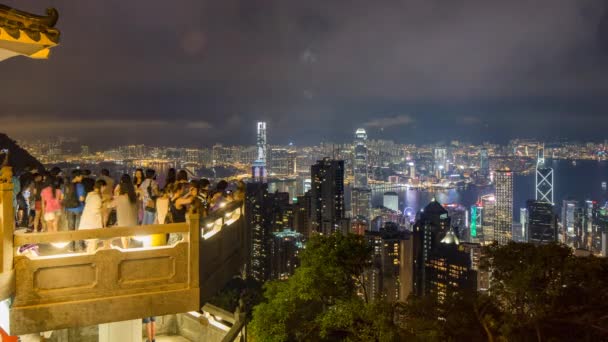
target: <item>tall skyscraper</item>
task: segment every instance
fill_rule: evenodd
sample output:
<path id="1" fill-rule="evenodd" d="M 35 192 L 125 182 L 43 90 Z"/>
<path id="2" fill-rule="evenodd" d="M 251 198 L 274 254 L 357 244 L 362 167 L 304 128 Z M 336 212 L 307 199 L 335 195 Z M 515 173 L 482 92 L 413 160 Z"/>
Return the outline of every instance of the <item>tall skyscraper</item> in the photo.
<path id="1" fill-rule="evenodd" d="M 520 208 L 520 217 L 518 229 L 519 227 L 520 231 L 516 232 L 514 227 L 514 240 L 518 242 L 527 242 L 528 240 L 528 209 L 526 208 Z M 517 238 L 516 240 L 516 236 L 517 234 Z"/>
<path id="2" fill-rule="evenodd" d="M 483 210 L 483 205 L 479 202 L 473 205 L 472 205 L 470 210 L 471 214 L 470 233 L 470 242 L 479 242 L 483 240 L 479 238 L 483 236 L 482 226 Z"/>
<path id="3" fill-rule="evenodd" d="M 421 296 L 429 292 L 429 286 L 426 265 L 430 259 L 432 252 L 438 245 L 450 227 L 450 220 L 447 210 L 434 199 L 419 213 L 419 217 L 414 225 L 413 233 L 414 241 L 414 267 L 415 271 L 414 284 L 414 291 L 416 295 Z"/>
<path id="4" fill-rule="evenodd" d="M 354 180 L 354 188 L 368 188 L 368 149 L 366 145 L 367 138 L 366 129 L 360 128 L 355 131 L 354 156 L 353 168 Z"/>
<path id="5" fill-rule="evenodd" d="M 267 151 L 266 128 L 266 122 L 257 122 L 257 133 L 256 140 L 257 154 L 257 158 L 254 162 L 252 168 L 252 177 L 254 181 L 262 182 L 266 180 L 267 174 L 266 161 Z"/>
<path id="6" fill-rule="evenodd" d="M 538 151 L 537 163 L 536 167 L 535 188 L 535 200 L 540 201 L 547 202 L 552 204 L 554 203 L 553 186 L 553 169 L 545 166 L 544 147 L 540 147 Z"/>
<path id="7" fill-rule="evenodd" d="M 353 188 L 351 192 L 351 203 L 352 217 L 360 217 L 368 221 L 370 217 L 371 203 L 371 189 L 367 188 Z"/>
<path id="8" fill-rule="evenodd" d="M 447 149 L 445 148 L 435 148 L 434 151 L 434 170 L 435 174 L 438 178 L 442 178 L 445 173 L 447 170 Z"/>
<path id="9" fill-rule="evenodd" d="M 284 280 L 293 275 L 297 266 L 299 266 L 299 260 L 298 256 L 300 251 L 303 247 L 302 240 L 302 234 L 290 229 L 285 229 L 281 231 L 272 233 L 271 244 L 271 279 L 277 279 Z"/>
<path id="10" fill-rule="evenodd" d="M 352 217 L 358 220 L 365 220 L 369 222 L 370 218 L 371 202 L 371 191 L 368 185 L 368 149 L 366 144 L 367 138 L 366 132 L 362 127 L 356 130 L 355 135 L 353 159 L 353 165 L 354 185 L 351 194 L 351 205 Z"/>
<path id="11" fill-rule="evenodd" d="M 481 196 L 481 206 L 483 214 L 481 218 L 481 232 L 477 232 L 479 239 L 483 244 L 487 244 L 491 243 L 496 240 L 495 237 L 496 211 L 496 196 L 492 194 Z"/>
<path id="12" fill-rule="evenodd" d="M 413 283 L 413 240 L 408 232 L 404 231 L 400 231 L 395 223 L 390 222 L 381 228 L 379 232 L 373 232 L 369 231 L 365 232 L 365 237 L 373 249 L 372 266 L 364 272 L 364 280 L 366 284 L 366 294 L 369 299 L 383 298 L 391 302 L 400 301 L 404 302 L 412 291 Z"/>
<path id="13" fill-rule="evenodd" d="M 489 176 L 490 171 L 489 164 L 489 154 L 487 149 L 486 148 L 482 148 L 479 153 L 480 159 L 480 174 L 486 177 Z"/>
<path id="14" fill-rule="evenodd" d="M 575 235 L 575 213 L 578 206 L 578 201 L 572 200 L 563 200 L 562 205 L 562 211 L 561 220 L 563 232 L 567 237 L 571 237 Z"/>
<path id="15" fill-rule="evenodd" d="M 268 197 L 267 184 L 259 182 L 247 183 L 245 202 L 245 217 L 247 225 L 247 231 L 250 236 L 249 240 L 251 241 L 250 254 L 248 265 L 248 275 L 259 281 L 266 281 L 270 275 L 269 254 L 269 248 L 270 228 L 269 219 L 270 215 L 268 205 Z"/>
<path id="16" fill-rule="evenodd" d="M 499 245 L 506 245 L 512 238 L 513 208 L 513 173 L 508 169 L 504 169 L 495 171 L 496 197 L 496 216 L 494 228 L 494 240 L 498 242 Z"/>
<path id="17" fill-rule="evenodd" d="M 546 244 L 557 241 L 557 224 L 555 215 L 553 212 L 553 204 L 543 201 L 528 200 L 527 204 L 528 220 L 527 218 L 528 230 L 528 242 L 536 244 Z"/>
<path id="18" fill-rule="evenodd" d="M 330 234 L 337 231 L 349 231 L 344 229 L 345 222 L 344 211 L 344 161 L 340 160 L 332 160 L 327 157 L 311 166 L 311 176 L 312 180 L 311 195 L 311 220 L 312 230 L 324 234 Z"/>

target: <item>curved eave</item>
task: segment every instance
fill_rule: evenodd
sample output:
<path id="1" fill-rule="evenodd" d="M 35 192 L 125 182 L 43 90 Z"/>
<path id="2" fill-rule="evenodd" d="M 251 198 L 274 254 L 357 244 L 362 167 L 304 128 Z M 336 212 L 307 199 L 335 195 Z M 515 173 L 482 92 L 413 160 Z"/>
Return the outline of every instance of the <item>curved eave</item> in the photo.
<path id="1" fill-rule="evenodd" d="M 18 34 L 13 30 L 7 31 L 5 27 L 0 27 L 0 61 L 4 60 L 8 58 L 21 55 L 32 58 L 39 59 L 47 59 L 50 53 L 50 48 L 55 47 L 58 43 L 58 31 L 51 34 L 38 31 L 34 38 L 30 37 L 31 33 L 26 32 L 23 30 L 19 30 Z"/>

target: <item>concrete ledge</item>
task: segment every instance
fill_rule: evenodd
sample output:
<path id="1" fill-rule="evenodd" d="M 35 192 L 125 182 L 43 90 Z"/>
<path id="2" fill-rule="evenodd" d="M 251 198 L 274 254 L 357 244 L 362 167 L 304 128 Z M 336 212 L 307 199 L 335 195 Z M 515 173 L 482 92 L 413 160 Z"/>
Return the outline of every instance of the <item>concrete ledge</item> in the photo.
<path id="1" fill-rule="evenodd" d="M 11 308 L 10 321 L 12 336 L 73 327 L 81 327 L 104 323 L 129 320 L 152 316 L 160 316 L 180 312 L 195 311 L 199 309 L 199 288 L 181 290 L 156 292 L 137 295 L 121 296 L 61 303 L 55 303 L 51 305 L 41 305 L 18 307 Z"/>

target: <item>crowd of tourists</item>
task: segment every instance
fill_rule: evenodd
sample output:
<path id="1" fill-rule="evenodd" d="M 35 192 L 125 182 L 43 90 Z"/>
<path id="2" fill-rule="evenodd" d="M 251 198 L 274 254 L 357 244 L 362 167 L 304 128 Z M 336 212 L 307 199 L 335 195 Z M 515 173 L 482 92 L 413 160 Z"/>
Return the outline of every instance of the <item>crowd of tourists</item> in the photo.
<path id="1" fill-rule="evenodd" d="M 88 170 L 75 169 L 67 174 L 57 166 L 42 172 L 33 168 L 26 169 L 14 183 L 14 202 L 17 227 L 24 228 L 34 232 L 90 229 L 117 226 L 130 226 L 186 222 L 187 213 L 196 213 L 202 218 L 211 212 L 234 200 L 242 200 L 244 196 L 245 184 L 241 182 L 230 184 L 222 179 L 214 185 L 207 179 L 189 179 L 187 171 L 170 169 L 165 176 L 163 184 L 159 184 L 155 170 L 151 169 L 137 169 L 133 175 L 123 174 L 118 178 L 113 178 L 108 169 L 103 169 L 97 177 Z M 122 248 L 129 248 L 129 239 L 122 238 Z M 73 243 L 69 250 L 79 250 L 84 247 Z"/>

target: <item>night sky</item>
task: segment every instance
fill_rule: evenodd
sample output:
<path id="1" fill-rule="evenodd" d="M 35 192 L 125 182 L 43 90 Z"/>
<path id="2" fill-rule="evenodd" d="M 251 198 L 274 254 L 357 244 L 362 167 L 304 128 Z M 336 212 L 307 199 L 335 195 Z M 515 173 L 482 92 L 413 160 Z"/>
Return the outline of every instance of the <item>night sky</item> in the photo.
<path id="1" fill-rule="evenodd" d="M 49 61 L 38 61 L 20 57 L 0 63 L 0 130 L 19 138 L 73 135 L 96 147 L 124 143 L 143 143 L 153 145 L 202 146 L 218 142 L 226 144 L 254 144 L 254 121 L 267 120 L 270 143 L 316 144 L 320 141 L 351 142 L 356 127 L 367 127 L 370 138 L 392 139 L 404 143 L 423 143 L 452 140 L 504 142 L 513 137 L 534 137 L 542 139 L 602 140 L 608 136 L 608 2 L 599 0 L 547 0 L 523 1 L 459 0 L 228 0 L 148 1 L 1 0 L 9 6 L 41 14 L 47 6 L 57 7 L 60 14 L 61 45 L 53 49 Z"/>

